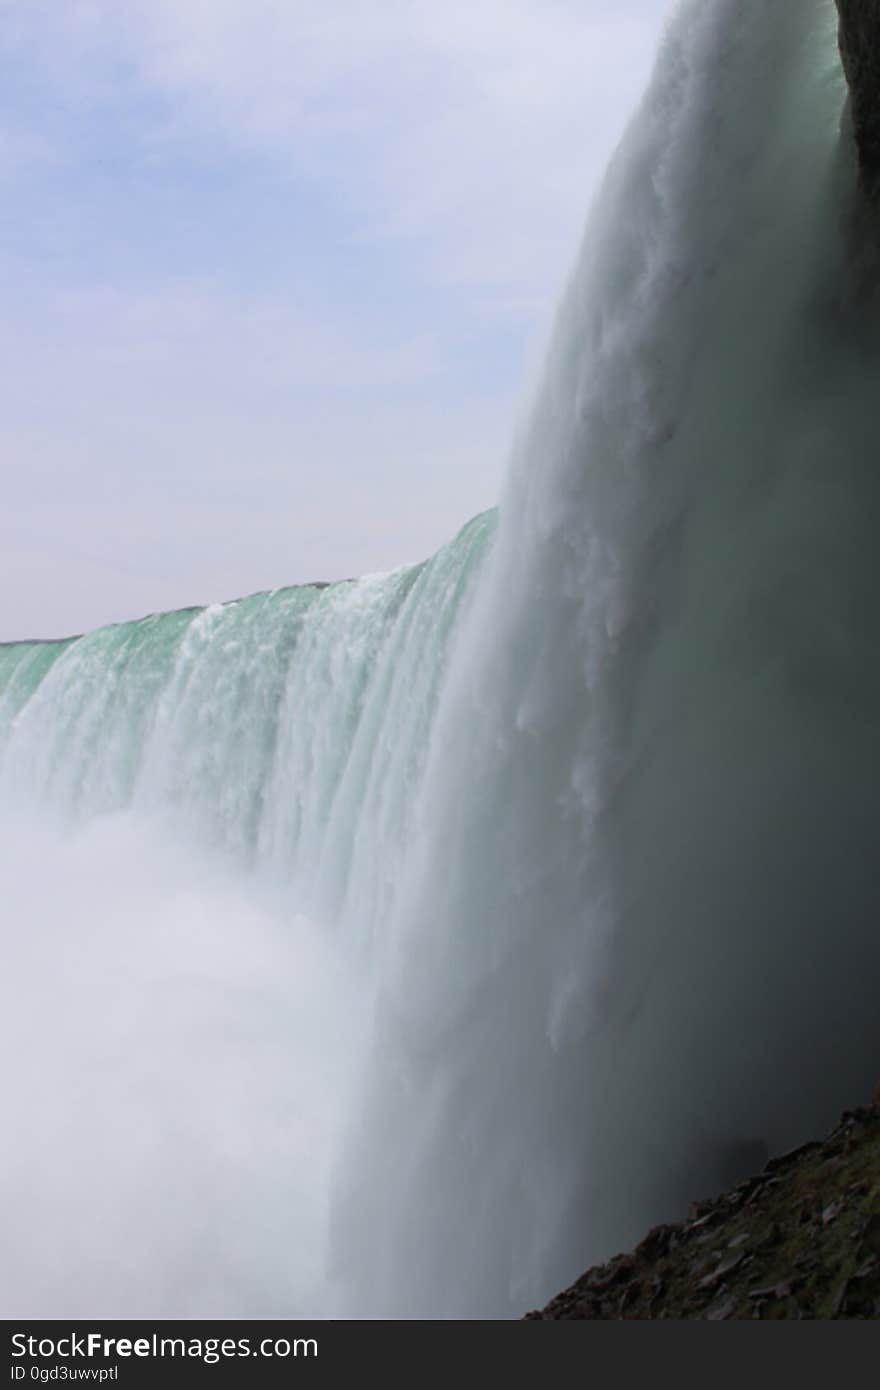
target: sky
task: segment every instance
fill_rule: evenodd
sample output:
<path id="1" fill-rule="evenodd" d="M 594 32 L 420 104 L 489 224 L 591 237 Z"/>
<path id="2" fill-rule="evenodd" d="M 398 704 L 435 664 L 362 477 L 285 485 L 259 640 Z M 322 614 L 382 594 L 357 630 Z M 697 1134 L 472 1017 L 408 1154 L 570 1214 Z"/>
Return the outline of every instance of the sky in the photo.
<path id="1" fill-rule="evenodd" d="M 605 164 L 647 80 L 669 0 L 329 0 L 0 0 L 0 447 L 4 505 L 0 515 L 0 640 L 63 635 L 151 612 L 309 580 L 344 578 L 423 559 L 496 498 L 509 446 Z"/>

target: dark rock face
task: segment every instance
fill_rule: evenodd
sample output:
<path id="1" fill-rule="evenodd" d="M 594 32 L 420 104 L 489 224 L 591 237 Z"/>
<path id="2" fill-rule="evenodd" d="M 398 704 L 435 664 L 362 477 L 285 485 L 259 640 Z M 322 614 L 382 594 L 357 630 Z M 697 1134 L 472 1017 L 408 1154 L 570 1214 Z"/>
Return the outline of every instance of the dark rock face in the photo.
<path id="1" fill-rule="evenodd" d="M 839 41 L 842 60 L 851 96 L 850 102 L 853 134 L 857 148 L 862 188 L 872 201 L 880 200 L 880 0 L 836 0 L 839 13 Z"/>
<path id="2" fill-rule="evenodd" d="M 718 1199 L 693 1204 L 689 1221 L 653 1229 L 636 1250 L 589 1271 L 542 1310 L 525 1315 L 535 1320 L 698 1319 L 702 1320 L 880 1318 L 880 1094 L 875 1093 L 873 1106 L 848 1112 L 825 1142 L 812 1142 L 768 1162 L 762 1171 Z"/>

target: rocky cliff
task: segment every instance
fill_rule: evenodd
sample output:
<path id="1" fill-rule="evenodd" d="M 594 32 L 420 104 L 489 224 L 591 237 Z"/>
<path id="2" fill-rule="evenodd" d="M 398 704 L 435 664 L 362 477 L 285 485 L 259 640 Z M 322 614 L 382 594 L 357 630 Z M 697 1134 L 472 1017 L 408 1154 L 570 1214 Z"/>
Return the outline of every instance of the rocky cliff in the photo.
<path id="1" fill-rule="evenodd" d="M 591 1270 L 529 1319 L 830 1319 L 880 1317 L 880 1105 L 847 1112 L 829 1137 L 769 1161 L 763 1171 L 716 1200 L 696 1204 L 686 1222 L 655 1228 L 634 1251 Z"/>
<path id="2" fill-rule="evenodd" d="M 850 102 L 853 133 L 857 148 L 862 187 L 873 201 L 880 197 L 880 0 L 836 0 L 839 13 L 839 41 L 842 60 L 851 95 Z"/>

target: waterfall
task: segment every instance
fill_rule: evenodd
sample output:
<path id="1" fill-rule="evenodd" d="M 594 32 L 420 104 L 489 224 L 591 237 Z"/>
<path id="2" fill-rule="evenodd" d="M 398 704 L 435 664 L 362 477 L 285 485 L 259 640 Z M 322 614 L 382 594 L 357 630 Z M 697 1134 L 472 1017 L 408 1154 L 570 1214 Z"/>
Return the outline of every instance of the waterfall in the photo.
<path id="1" fill-rule="evenodd" d="M 853 271 L 847 210 L 856 172 L 839 128 L 844 98 L 832 0 L 684 0 L 665 34 L 653 79 L 597 194 L 536 397 L 515 442 L 498 514 L 479 517 L 427 564 L 348 584 L 292 589 L 105 629 L 71 642 L 0 647 L 0 793 L 11 970 L 5 1012 L 26 1044 L 21 1126 L 4 1157 L 15 1242 L 35 1248 L 29 1214 L 45 1192 L 57 1217 L 50 1278 L 39 1254 L 0 1284 L 10 1308 L 54 1314 L 513 1316 L 771 1153 L 805 1138 L 871 1089 L 880 1053 L 876 863 L 880 792 L 871 753 L 880 732 L 880 672 L 874 622 L 880 501 L 876 412 L 880 333 Z M 81 1193 L 110 1214 L 102 1223 L 71 1215 Z"/>

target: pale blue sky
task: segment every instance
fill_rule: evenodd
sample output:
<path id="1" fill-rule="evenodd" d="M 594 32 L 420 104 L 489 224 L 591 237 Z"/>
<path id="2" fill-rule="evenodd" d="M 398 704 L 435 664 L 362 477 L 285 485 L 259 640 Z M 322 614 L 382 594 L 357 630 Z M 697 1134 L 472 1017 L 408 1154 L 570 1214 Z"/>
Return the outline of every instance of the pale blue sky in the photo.
<path id="1" fill-rule="evenodd" d="M 0 0 L 0 279 L 5 306 L 0 335 L 0 444 L 6 505 L 0 519 L 0 638 L 55 635 L 163 608 L 220 599 L 285 583 L 358 574 L 423 558 L 496 497 L 508 443 L 603 166 L 646 79 L 668 0 L 311 0 Z"/>

